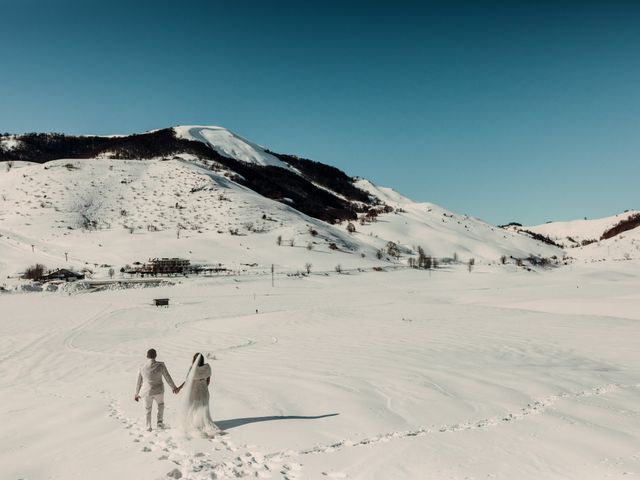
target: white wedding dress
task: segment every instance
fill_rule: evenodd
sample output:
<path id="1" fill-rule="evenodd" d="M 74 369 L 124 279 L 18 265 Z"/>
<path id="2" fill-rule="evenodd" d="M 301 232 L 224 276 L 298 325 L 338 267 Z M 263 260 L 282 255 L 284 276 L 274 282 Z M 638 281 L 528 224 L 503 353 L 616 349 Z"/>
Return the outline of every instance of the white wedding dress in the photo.
<path id="1" fill-rule="evenodd" d="M 210 398 L 207 381 L 207 378 L 211 377 L 211 368 L 209 364 L 198 366 L 198 359 L 197 358 L 189 372 L 187 378 L 185 385 L 186 395 L 185 403 L 183 407 L 183 427 L 186 432 L 195 433 L 210 437 L 219 434 L 220 431 L 213 421 L 211 417 L 209 404 Z"/>

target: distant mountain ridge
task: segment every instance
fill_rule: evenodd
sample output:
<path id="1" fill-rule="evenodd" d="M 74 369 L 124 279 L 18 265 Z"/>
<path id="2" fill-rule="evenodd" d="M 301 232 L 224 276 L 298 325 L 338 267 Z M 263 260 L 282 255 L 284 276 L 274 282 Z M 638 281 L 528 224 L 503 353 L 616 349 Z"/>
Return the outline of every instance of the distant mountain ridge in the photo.
<path id="1" fill-rule="evenodd" d="M 290 155 L 285 155 L 267 151 L 220 127 L 191 127 L 187 126 L 156 130 L 149 132 L 124 136 L 74 136 L 56 133 L 31 133 L 20 135 L 4 135 L 0 137 L 0 161 L 26 161 L 36 163 L 44 163 L 59 159 L 107 158 L 118 159 L 165 159 L 180 155 L 191 155 L 199 159 L 211 161 L 235 174 L 234 180 L 270 199 L 289 202 L 302 212 L 328 222 L 357 219 L 357 213 L 379 203 L 353 184 L 353 179 L 337 168 Z M 215 144 L 213 139 L 206 135 L 215 132 L 222 145 Z M 254 159 L 248 156 L 247 151 L 253 151 Z"/>
<path id="2" fill-rule="evenodd" d="M 237 270 L 254 269 L 264 273 L 272 264 L 290 271 L 316 269 L 327 271 L 409 265 L 421 254 L 450 263 L 476 261 L 487 264 L 536 265 L 542 257 L 555 264 L 561 264 L 564 250 L 517 232 L 509 232 L 467 215 L 461 215 L 428 202 L 415 202 L 392 189 L 378 186 L 363 178 L 352 177 L 333 166 L 287 154 L 275 153 L 221 127 L 182 126 L 126 136 L 74 136 L 59 134 L 0 135 L 0 247 L 0 274 L 14 276 L 36 260 L 50 267 L 74 266 L 83 270 L 88 264 L 97 276 L 105 275 L 110 265 L 117 268 L 154 257 L 177 256 L 205 264 L 223 264 Z"/>

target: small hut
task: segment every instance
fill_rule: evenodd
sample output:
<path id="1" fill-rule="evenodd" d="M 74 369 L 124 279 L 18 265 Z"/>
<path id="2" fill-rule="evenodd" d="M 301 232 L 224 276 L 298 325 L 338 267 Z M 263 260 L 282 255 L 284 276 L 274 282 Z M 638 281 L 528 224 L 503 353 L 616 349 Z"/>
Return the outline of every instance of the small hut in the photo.
<path id="1" fill-rule="evenodd" d="M 69 282 L 78 280 L 82 280 L 86 277 L 84 274 L 76 272 L 66 269 L 58 269 L 50 272 L 46 275 L 42 276 L 44 281 L 64 281 Z"/>

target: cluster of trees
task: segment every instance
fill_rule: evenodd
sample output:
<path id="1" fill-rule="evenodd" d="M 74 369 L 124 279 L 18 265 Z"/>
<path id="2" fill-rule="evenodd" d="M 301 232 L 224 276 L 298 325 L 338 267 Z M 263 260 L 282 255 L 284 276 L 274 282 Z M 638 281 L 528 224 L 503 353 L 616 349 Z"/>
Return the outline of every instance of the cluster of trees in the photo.
<path id="1" fill-rule="evenodd" d="M 0 161 L 7 160 L 21 160 L 42 163 L 61 158 L 92 158 L 108 152 L 117 158 L 130 159 L 148 158 L 170 156 L 179 153 L 190 153 L 207 159 L 212 150 L 200 142 L 177 138 L 173 129 L 163 129 L 152 132 L 121 137 L 77 136 L 71 136 L 58 133 L 28 133 L 19 137 L 20 143 L 13 149 L 6 151 L 0 149 Z"/>
<path id="2" fill-rule="evenodd" d="M 43 264 L 36 263 L 36 264 L 27 268 L 24 273 L 23 278 L 35 281 L 41 281 L 44 277 L 47 270 Z"/>
<path id="3" fill-rule="evenodd" d="M 525 233 L 530 236 L 534 239 L 549 245 L 555 246 L 559 248 L 563 247 L 557 243 L 547 236 L 525 229 L 520 229 L 520 233 L 521 232 Z"/>
<path id="4" fill-rule="evenodd" d="M 339 169 L 335 167 L 311 160 L 302 158 L 296 156 L 281 154 L 269 151 L 268 152 L 301 172 L 304 177 L 337 193 L 352 201 L 362 202 L 369 205 L 370 201 L 369 194 L 358 188 L 353 184 L 354 179 Z"/>
<path id="5" fill-rule="evenodd" d="M 275 166 L 265 166 L 243 162 L 221 156 L 212 150 L 212 155 L 217 157 L 216 161 L 222 164 L 237 174 L 235 181 L 268 198 L 292 205 L 296 209 L 312 217 L 320 219 L 329 223 L 334 223 L 345 220 L 353 220 L 357 219 L 356 207 L 350 202 L 338 197 L 327 191 L 318 187 L 305 178 L 289 170 Z"/>
<path id="6" fill-rule="evenodd" d="M 634 214 L 619 222 L 614 226 L 606 231 L 602 234 L 601 239 L 608 239 L 620 234 L 624 232 L 635 228 L 640 227 L 640 214 Z"/>
<path id="7" fill-rule="evenodd" d="M 426 269 L 438 268 L 438 261 L 436 258 L 426 254 L 424 250 L 421 246 L 417 246 L 417 257 L 409 257 L 408 264 L 411 268 Z"/>

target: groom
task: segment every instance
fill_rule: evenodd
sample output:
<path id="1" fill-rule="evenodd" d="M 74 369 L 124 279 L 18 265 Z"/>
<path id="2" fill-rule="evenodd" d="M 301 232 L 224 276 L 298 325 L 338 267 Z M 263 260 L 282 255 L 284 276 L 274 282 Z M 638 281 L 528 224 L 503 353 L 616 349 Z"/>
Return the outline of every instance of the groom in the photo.
<path id="1" fill-rule="evenodd" d="M 139 371 L 135 396 L 135 402 L 139 401 L 142 395 L 146 412 L 146 423 L 147 431 L 152 431 L 151 424 L 152 403 L 155 401 L 157 405 L 157 424 L 158 428 L 163 428 L 164 398 L 164 385 L 162 379 L 163 376 L 167 382 L 171 387 L 174 393 L 179 392 L 169 373 L 164 363 L 156 361 L 157 354 L 155 349 L 149 349 L 147 352 L 147 361 Z"/>

